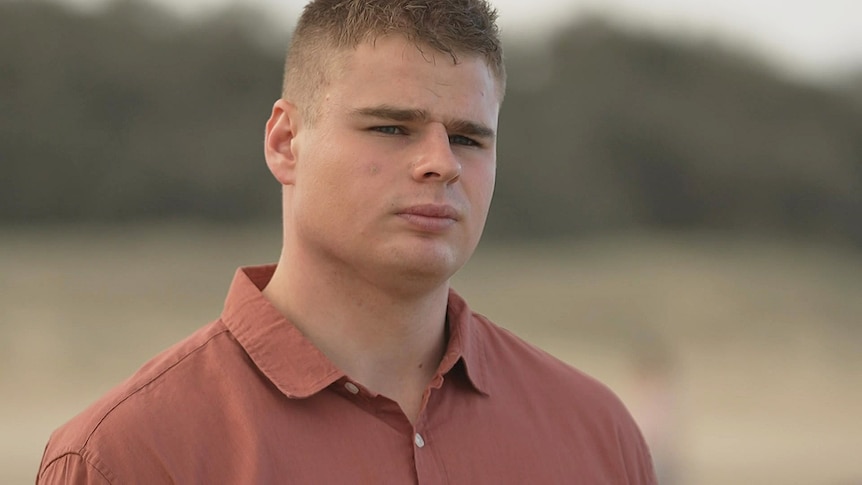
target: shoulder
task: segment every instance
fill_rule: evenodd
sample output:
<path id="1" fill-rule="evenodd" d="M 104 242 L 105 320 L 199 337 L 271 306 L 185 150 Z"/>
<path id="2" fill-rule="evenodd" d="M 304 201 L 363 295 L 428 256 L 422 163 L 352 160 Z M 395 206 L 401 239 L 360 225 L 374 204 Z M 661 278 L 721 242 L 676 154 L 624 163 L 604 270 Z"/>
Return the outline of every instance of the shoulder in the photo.
<path id="1" fill-rule="evenodd" d="M 628 483 L 654 483 L 652 462 L 648 448 L 636 423 L 621 399 L 607 386 L 589 375 L 571 366 L 495 324 L 482 315 L 473 314 L 475 332 L 482 343 L 489 395 L 503 406 L 529 423 L 523 432 L 538 436 L 547 436 L 550 440 L 568 450 L 575 450 L 591 464 L 624 475 Z"/>
<path id="2" fill-rule="evenodd" d="M 606 386 L 594 378 L 566 363 L 535 345 L 526 341 L 511 331 L 499 326 L 483 315 L 473 312 L 474 327 L 478 338 L 482 343 L 485 360 L 491 368 L 503 369 L 510 378 L 512 373 L 521 374 L 539 386 L 543 383 L 557 385 L 562 383 L 566 387 L 577 387 L 580 391 L 589 390 L 601 394 L 610 392 Z"/>
<path id="3" fill-rule="evenodd" d="M 216 368 L 213 364 L 223 349 L 233 346 L 231 336 L 221 321 L 217 320 L 197 331 L 144 364 L 136 373 L 104 395 L 86 409 L 59 428 L 51 435 L 43 456 L 40 478 L 62 469 L 64 473 L 88 473 L 108 481 L 113 473 L 103 466 L 101 454 L 110 446 L 115 446 L 124 441 L 133 440 L 163 418 L 164 412 L 172 412 L 172 400 L 189 392 L 189 383 L 205 381 Z"/>
<path id="4" fill-rule="evenodd" d="M 512 332 L 497 325 L 481 314 L 474 313 L 475 330 L 483 351 L 486 371 L 490 378 L 491 385 L 502 391 L 519 394 L 530 393 L 546 405 L 568 408 L 572 414 L 588 414 L 594 419 L 600 419 L 628 425 L 632 422 L 631 416 L 619 397 L 604 383 L 517 336 Z"/>
<path id="5" fill-rule="evenodd" d="M 102 465 L 98 460 L 88 456 L 84 453 L 68 452 L 53 458 L 47 464 L 43 460 L 43 465 L 37 477 L 37 484 L 78 484 L 107 485 L 118 482 Z"/>

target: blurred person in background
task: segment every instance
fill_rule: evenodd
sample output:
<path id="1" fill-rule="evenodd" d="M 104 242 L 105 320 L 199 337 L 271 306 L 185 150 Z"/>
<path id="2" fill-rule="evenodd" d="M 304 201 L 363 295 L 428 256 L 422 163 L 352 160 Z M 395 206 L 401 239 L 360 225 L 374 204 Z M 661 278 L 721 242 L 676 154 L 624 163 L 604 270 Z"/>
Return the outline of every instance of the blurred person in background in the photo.
<path id="1" fill-rule="evenodd" d="M 283 189 L 283 249 L 277 265 L 240 268 L 234 276 L 221 318 L 154 358 L 130 378 L 51 435 L 36 482 L 41 483 L 561 483 L 655 484 L 650 454 L 635 423 L 618 398 L 603 385 L 523 341 L 472 311 L 450 287 L 450 278 L 467 262 L 481 237 L 495 184 L 497 119 L 505 90 L 505 72 L 495 13 L 484 0 L 315 0 L 306 6 L 293 37 L 287 59 L 283 92 L 266 124 L 265 161 Z"/>
<path id="2" fill-rule="evenodd" d="M 680 393 L 674 354 L 669 345 L 659 336 L 651 332 L 640 332 L 635 345 L 630 354 L 633 378 L 633 392 L 632 399 L 627 401 L 630 409 L 643 434 L 650 449 L 657 477 L 662 485 L 672 485 L 680 483 L 683 462 L 681 454 L 680 435 L 682 424 L 680 418 Z"/>

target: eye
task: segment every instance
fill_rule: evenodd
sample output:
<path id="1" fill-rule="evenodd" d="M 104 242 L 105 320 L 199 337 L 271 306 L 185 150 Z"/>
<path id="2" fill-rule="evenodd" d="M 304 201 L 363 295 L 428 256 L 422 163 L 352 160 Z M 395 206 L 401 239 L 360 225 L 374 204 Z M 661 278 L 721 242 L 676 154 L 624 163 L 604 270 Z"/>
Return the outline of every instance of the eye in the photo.
<path id="1" fill-rule="evenodd" d="M 370 129 L 376 132 L 388 135 L 401 135 L 406 133 L 404 129 L 398 126 L 377 126 Z"/>
<path id="2" fill-rule="evenodd" d="M 459 145 L 476 147 L 480 147 L 482 145 L 474 140 L 470 138 L 460 135 L 450 135 L 449 138 L 450 143 Z"/>

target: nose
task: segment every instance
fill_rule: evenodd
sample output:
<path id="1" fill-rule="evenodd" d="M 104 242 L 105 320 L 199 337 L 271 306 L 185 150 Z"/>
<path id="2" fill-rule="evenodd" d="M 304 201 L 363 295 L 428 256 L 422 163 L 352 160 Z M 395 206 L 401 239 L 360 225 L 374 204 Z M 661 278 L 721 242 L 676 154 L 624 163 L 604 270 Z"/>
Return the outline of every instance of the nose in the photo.
<path id="1" fill-rule="evenodd" d="M 418 151 L 413 168 L 413 178 L 420 182 L 437 182 L 450 184 L 458 180 L 461 174 L 461 165 L 452 150 L 448 134 L 443 126 L 430 130 L 426 133 L 418 147 Z"/>

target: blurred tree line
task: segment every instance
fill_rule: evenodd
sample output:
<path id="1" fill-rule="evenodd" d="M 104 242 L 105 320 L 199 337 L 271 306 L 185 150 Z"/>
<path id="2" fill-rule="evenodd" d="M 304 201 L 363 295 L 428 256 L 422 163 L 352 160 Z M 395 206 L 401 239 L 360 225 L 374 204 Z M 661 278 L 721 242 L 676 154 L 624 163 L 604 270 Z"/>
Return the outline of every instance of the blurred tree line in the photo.
<path id="1" fill-rule="evenodd" d="M 488 228 L 490 237 L 516 238 L 578 235 L 635 228 L 701 229 L 786 236 L 799 235 L 862 244 L 862 100 L 859 78 L 847 90 L 789 80 L 754 58 L 713 45 L 680 44 L 661 37 L 626 33 L 595 19 L 574 21 L 542 42 L 506 37 L 510 85 L 500 124 L 498 184 Z M 195 21 L 184 21 L 136 0 L 116 0 L 95 14 L 74 13 L 52 3 L 29 0 L 0 4 L 0 224 L 70 221 L 128 221 L 169 218 L 196 218 L 225 221 L 275 217 L 280 210 L 278 186 L 266 170 L 262 154 L 263 125 L 280 90 L 285 36 L 260 13 L 234 7 Z"/>

